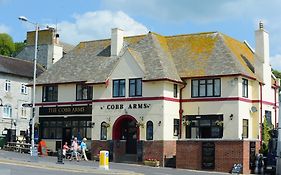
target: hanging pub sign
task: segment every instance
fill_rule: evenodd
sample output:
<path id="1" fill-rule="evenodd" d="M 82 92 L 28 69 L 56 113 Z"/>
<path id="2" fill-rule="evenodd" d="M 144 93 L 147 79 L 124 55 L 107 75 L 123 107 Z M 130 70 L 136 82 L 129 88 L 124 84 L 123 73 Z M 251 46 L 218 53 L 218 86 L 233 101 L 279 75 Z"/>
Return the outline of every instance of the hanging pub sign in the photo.
<path id="1" fill-rule="evenodd" d="M 39 110 L 39 115 L 63 115 L 80 114 L 91 114 L 92 112 L 92 107 L 91 105 L 88 105 L 84 106 L 72 106 L 54 107 L 40 107 Z"/>

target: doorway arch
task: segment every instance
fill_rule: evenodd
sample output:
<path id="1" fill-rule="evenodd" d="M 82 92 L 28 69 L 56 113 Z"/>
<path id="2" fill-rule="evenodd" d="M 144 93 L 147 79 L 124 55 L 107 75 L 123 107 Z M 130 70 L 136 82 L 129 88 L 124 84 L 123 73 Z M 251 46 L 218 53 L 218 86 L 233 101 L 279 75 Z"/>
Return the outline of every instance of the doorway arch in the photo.
<path id="1" fill-rule="evenodd" d="M 136 154 L 137 150 L 137 142 L 139 139 L 139 129 L 136 125 L 137 120 L 132 116 L 130 115 L 122 115 L 114 122 L 112 134 L 113 138 L 113 140 L 118 140 L 116 141 L 122 140 L 126 141 L 126 153 L 129 154 Z"/>

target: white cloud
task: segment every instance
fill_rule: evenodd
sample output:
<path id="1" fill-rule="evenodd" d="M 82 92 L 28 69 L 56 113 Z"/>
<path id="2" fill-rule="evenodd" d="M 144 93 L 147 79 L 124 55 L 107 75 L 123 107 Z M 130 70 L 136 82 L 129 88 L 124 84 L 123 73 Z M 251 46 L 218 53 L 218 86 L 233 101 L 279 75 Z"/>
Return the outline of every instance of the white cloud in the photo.
<path id="1" fill-rule="evenodd" d="M 0 33 L 9 33 L 10 31 L 9 27 L 3 24 L 0 24 Z"/>
<path id="2" fill-rule="evenodd" d="M 278 54 L 273 56 L 270 58 L 270 60 L 272 68 L 276 70 L 281 71 L 281 54 Z"/>
<path id="3" fill-rule="evenodd" d="M 124 30 L 126 36 L 131 35 L 143 34 L 148 32 L 148 29 L 142 24 L 136 21 L 123 12 L 121 11 L 114 12 L 110 11 L 97 11 L 93 12 L 89 12 L 82 14 L 74 14 L 74 22 L 65 21 L 58 23 L 58 30 L 60 34 L 62 41 L 67 42 L 72 44 L 76 44 L 81 41 L 90 40 L 109 38 L 110 36 L 111 28 L 116 28 L 116 27 L 120 28 Z"/>

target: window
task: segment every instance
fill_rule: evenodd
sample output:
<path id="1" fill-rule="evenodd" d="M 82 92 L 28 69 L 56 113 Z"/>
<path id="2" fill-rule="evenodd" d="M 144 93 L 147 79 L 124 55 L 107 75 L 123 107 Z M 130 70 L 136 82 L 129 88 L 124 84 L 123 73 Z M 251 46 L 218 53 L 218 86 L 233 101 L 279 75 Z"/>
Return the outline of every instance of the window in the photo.
<path id="1" fill-rule="evenodd" d="M 192 89 L 191 87 L 192 93 L 192 97 L 219 97 L 221 94 L 221 80 L 219 79 L 200 79 L 196 80 L 192 80 Z"/>
<path id="2" fill-rule="evenodd" d="M 23 94 L 27 94 L 27 88 L 25 84 L 21 84 L 21 93 Z"/>
<path id="3" fill-rule="evenodd" d="M 153 140 L 153 122 L 152 121 L 148 121 L 146 125 L 146 139 L 149 140 Z"/>
<path id="4" fill-rule="evenodd" d="M 121 79 L 119 80 L 113 80 L 113 97 L 125 97 L 125 79 Z"/>
<path id="5" fill-rule="evenodd" d="M 10 80 L 6 80 L 5 85 L 5 90 L 6 92 L 10 92 L 11 88 L 11 81 Z"/>
<path id="6" fill-rule="evenodd" d="M 107 129 L 106 125 L 107 123 L 106 122 L 102 122 L 101 125 L 101 131 L 100 140 L 107 140 Z"/>
<path id="7" fill-rule="evenodd" d="M 188 121 L 189 125 L 186 126 L 186 138 L 222 138 L 223 134 L 223 116 L 221 115 L 212 115 L 210 116 L 186 116 L 186 121 Z"/>
<path id="8" fill-rule="evenodd" d="M 272 120 L 271 111 L 269 111 L 265 110 L 265 116 L 268 124 L 271 125 L 272 125 Z"/>
<path id="9" fill-rule="evenodd" d="M 142 96 L 142 79 L 138 78 L 139 79 L 130 79 L 129 82 L 129 96 L 131 97 L 138 96 Z"/>
<path id="10" fill-rule="evenodd" d="M 173 134 L 174 136 L 178 136 L 179 134 L 179 119 L 174 119 L 174 130 Z"/>
<path id="11" fill-rule="evenodd" d="M 91 135 L 91 119 L 89 118 L 74 118 L 70 120 L 68 118 L 67 120 L 62 118 L 41 118 L 39 119 L 40 125 L 40 130 L 41 138 L 46 139 L 62 139 L 63 135 L 63 133 L 66 130 L 62 128 L 71 128 L 71 134 L 79 138 L 85 138 L 90 139 Z"/>
<path id="12" fill-rule="evenodd" d="M 248 138 L 248 119 L 243 119 L 243 129 L 242 138 Z"/>
<path id="13" fill-rule="evenodd" d="M 12 116 L 12 106 L 10 105 L 4 105 L 3 110 L 4 110 L 4 114 L 3 117 L 7 118 L 11 118 Z"/>
<path id="14" fill-rule="evenodd" d="M 91 86 L 84 85 L 82 84 L 78 84 L 76 87 L 76 99 L 79 100 L 91 100 L 93 96 L 93 90 Z"/>
<path id="15" fill-rule="evenodd" d="M 175 95 L 172 95 L 176 98 L 177 98 L 178 92 L 178 88 L 177 84 L 174 84 L 173 93 Z"/>
<path id="16" fill-rule="evenodd" d="M 27 116 L 27 111 L 25 107 L 21 107 L 21 116 L 22 118 L 26 118 Z"/>
<path id="17" fill-rule="evenodd" d="M 242 96 L 248 98 L 248 80 L 246 79 L 242 79 Z"/>
<path id="18" fill-rule="evenodd" d="M 50 102 L 57 101 L 58 99 L 58 87 L 56 86 L 43 86 L 43 97 L 42 101 L 45 102 Z"/>

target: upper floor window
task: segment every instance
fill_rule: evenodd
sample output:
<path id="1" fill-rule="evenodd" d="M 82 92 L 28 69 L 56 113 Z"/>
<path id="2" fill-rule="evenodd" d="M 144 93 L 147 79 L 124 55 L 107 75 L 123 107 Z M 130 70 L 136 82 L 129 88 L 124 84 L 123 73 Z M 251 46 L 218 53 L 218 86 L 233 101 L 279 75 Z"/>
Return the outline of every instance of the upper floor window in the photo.
<path id="1" fill-rule="evenodd" d="M 125 79 L 120 79 L 118 80 L 113 80 L 113 97 L 125 97 Z"/>
<path id="2" fill-rule="evenodd" d="M 242 81 L 242 96 L 247 98 L 248 96 L 248 80 L 243 78 Z"/>
<path id="3" fill-rule="evenodd" d="M 27 116 L 27 111 L 26 107 L 21 107 L 21 116 L 22 118 L 26 118 Z"/>
<path id="4" fill-rule="evenodd" d="M 21 84 L 21 93 L 23 94 L 27 94 L 27 88 L 25 84 Z"/>
<path id="5" fill-rule="evenodd" d="M 153 122 L 152 121 L 148 121 L 146 125 L 146 139 L 149 140 L 153 140 Z"/>
<path id="6" fill-rule="evenodd" d="M 173 88 L 174 87 L 173 91 L 173 95 L 176 99 L 177 97 L 178 92 L 178 88 L 177 84 L 174 84 Z"/>
<path id="7" fill-rule="evenodd" d="M 43 97 L 42 101 L 45 102 L 53 102 L 58 100 L 58 89 L 57 85 L 50 85 L 48 86 L 43 86 Z"/>
<path id="8" fill-rule="evenodd" d="M 11 88 L 11 81 L 10 80 L 6 80 L 5 85 L 5 90 L 6 92 L 10 92 Z"/>
<path id="9" fill-rule="evenodd" d="M 92 99 L 93 95 L 93 90 L 91 86 L 84 85 L 82 84 L 78 84 L 76 87 L 76 99 L 79 100 L 88 100 Z"/>
<path id="10" fill-rule="evenodd" d="M 198 79 L 196 80 L 192 80 L 192 97 L 219 97 L 221 94 L 221 80 L 219 79 Z"/>
<path id="11" fill-rule="evenodd" d="M 4 105 L 3 109 L 4 113 L 4 117 L 9 118 L 13 117 L 12 116 L 12 106 L 10 105 Z"/>
<path id="12" fill-rule="evenodd" d="M 129 96 L 131 97 L 138 96 L 142 96 L 142 79 L 140 78 L 136 79 L 130 79 L 129 82 Z"/>

